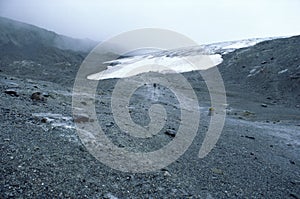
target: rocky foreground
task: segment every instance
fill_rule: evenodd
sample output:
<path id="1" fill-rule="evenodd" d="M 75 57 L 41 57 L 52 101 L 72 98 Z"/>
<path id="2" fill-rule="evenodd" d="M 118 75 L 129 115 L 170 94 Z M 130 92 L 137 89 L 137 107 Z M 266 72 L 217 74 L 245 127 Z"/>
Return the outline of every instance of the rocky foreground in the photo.
<path id="1" fill-rule="evenodd" d="M 1 160 L 0 180 L 1 198 L 169 198 L 300 198 L 300 66 L 299 37 L 264 42 L 252 47 L 243 49 L 224 55 L 224 62 L 218 66 L 224 79 L 228 100 L 226 123 L 216 147 L 203 159 L 198 158 L 198 153 L 210 120 L 208 113 L 210 105 L 206 86 L 198 72 L 184 73 L 198 95 L 201 112 L 200 127 L 193 143 L 183 156 L 165 168 L 155 172 L 145 173 L 124 173 L 111 169 L 95 159 L 88 151 L 77 136 L 72 111 L 72 86 L 79 64 L 75 65 L 66 62 L 59 62 L 55 65 L 46 66 L 33 61 L 20 61 L 1 63 L 0 80 L 0 132 Z M 158 149 L 175 138 L 178 125 L 175 121 L 179 118 L 178 102 L 172 93 L 166 89 L 159 90 L 164 96 L 154 100 L 166 107 L 170 121 L 153 140 L 134 139 L 124 135 L 115 123 L 111 114 L 110 105 L 112 91 L 117 79 L 100 81 L 96 104 L 100 125 L 115 144 L 133 151 L 152 151 Z M 146 107 L 154 101 L 149 95 L 151 88 L 145 87 L 138 90 L 131 101 L 133 120 L 141 125 L 145 125 L 149 120 Z"/>

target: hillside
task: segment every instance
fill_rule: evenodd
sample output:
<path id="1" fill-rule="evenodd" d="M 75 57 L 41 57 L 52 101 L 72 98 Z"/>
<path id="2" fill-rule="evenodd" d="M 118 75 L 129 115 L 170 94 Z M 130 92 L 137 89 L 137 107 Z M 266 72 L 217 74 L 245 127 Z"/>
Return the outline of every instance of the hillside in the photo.
<path id="1" fill-rule="evenodd" d="M 170 155 L 178 153 L 177 148 L 165 149 L 169 144 L 181 138 L 189 140 L 191 130 L 196 124 L 195 119 L 184 114 L 178 97 L 185 97 L 183 103 L 191 101 L 186 95 L 186 87 L 176 86 L 176 93 L 166 87 L 155 83 L 144 84 L 133 93 L 126 107 L 134 123 L 148 129 L 151 120 L 150 110 L 154 104 L 158 104 L 166 110 L 165 124 L 159 132 L 154 132 L 148 139 L 132 136 L 118 125 L 112 106 L 113 94 L 118 79 L 114 78 L 99 81 L 94 96 L 83 90 L 80 107 L 74 105 L 73 97 L 82 95 L 73 92 L 73 84 L 80 65 L 87 53 L 79 51 L 70 44 L 77 41 L 33 26 L 1 18 L 0 23 L 0 155 L 0 198 L 176 198 L 300 198 L 300 117 L 300 102 L 299 98 L 300 77 L 300 36 L 295 37 L 265 41 L 253 46 L 225 52 L 218 43 L 208 47 L 221 53 L 224 61 L 217 66 L 224 80 L 227 98 L 226 119 L 225 124 L 214 148 L 203 158 L 199 158 L 199 150 L 211 125 L 211 119 L 219 114 L 218 110 L 211 109 L 210 98 L 206 85 L 199 72 L 191 71 L 183 74 L 192 86 L 197 98 L 200 112 L 199 127 L 189 147 L 182 156 L 165 167 L 148 173 L 132 173 L 115 170 L 95 158 L 79 136 L 76 126 L 93 123 L 99 124 L 107 137 L 116 147 L 108 147 L 110 154 L 115 148 L 128 152 L 151 153 L 162 148 Z M 74 115 L 74 110 L 85 113 L 85 108 L 90 105 L 95 107 L 96 119 L 91 118 L 88 114 Z M 81 133 L 87 133 L 82 137 L 96 138 L 94 129 L 86 128 Z M 121 159 L 134 168 L 135 162 L 118 156 L 113 156 L 112 161 Z M 183 49 L 183 54 L 196 54 L 193 48 Z M 155 56 L 168 57 L 168 52 L 162 51 Z M 129 77 L 126 81 L 129 85 L 137 80 Z M 177 133 L 181 127 L 187 137 Z M 110 65 L 119 64 L 120 60 L 114 60 Z M 125 92 L 118 95 L 121 103 Z M 109 53 L 104 60 L 111 61 Z M 143 161 L 146 167 L 152 161 Z M 165 161 L 158 156 L 156 162 Z M 173 53 L 169 58 L 176 57 L 178 53 Z M 100 141 L 96 146 L 106 146 Z M 170 73 L 168 78 L 177 78 Z"/>
<path id="2" fill-rule="evenodd" d="M 300 105 L 300 36 L 296 36 L 290 38 L 278 39 L 262 42 L 252 47 L 239 49 L 232 53 L 223 56 L 224 60 L 218 67 L 221 73 L 226 85 L 229 90 L 238 90 L 243 93 L 247 92 L 251 94 L 255 93 L 268 98 L 269 103 L 275 103 L 279 102 L 293 107 L 299 105 Z"/>
<path id="3" fill-rule="evenodd" d="M 90 51 L 97 43 L 93 41 L 89 40 L 83 40 L 70 38 L 65 36 L 59 35 L 55 33 L 35 26 L 24 23 L 1 17 L 0 18 L 0 57 L 2 63 L 10 63 L 14 61 L 18 61 L 27 60 L 35 61 L 46 64 L 52 62 L 52 63 L 64 61 L 68 61 L 74 63 L 78 63 L 83 58 L 79 55 L 84 55 Z"/>

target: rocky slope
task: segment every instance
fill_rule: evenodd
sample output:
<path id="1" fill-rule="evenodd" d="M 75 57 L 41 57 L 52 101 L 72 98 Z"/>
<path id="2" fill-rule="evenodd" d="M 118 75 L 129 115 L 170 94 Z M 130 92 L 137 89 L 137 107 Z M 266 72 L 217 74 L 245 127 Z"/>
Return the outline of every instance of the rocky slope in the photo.
<path id="1" fill-rule="evenodd" d="M 13 35 L 14 31 L 3 37 L 1 45 L 8 39 L 7 47 L 11 46 L 11 51 L 1 51 L 0 80 L 0 165 L 0 198 L 172 198 L 300 198 L 300 167 L 299 80 L 298 75 L 300 62 L 299 43 L 300 37 L 295 37 L 263 42 L 255 46 L 242 49 L 223 55 L 224 62 L 218 66 L 224 80 L 229 104 L 225 126 L 216 147 L 203 159 L 198 158 L 199 149 L 207 130 L 210 119 L 208 115 L 209 97 L 205 83 L 198 72 L 189 72 L 184 74 L 193 87 L 198 97 L 201 108 L 201 117 L 200 126 L 195 139 L 188 150 L 177 161 L 158 171 L 143 174 L 119 172 L 106 166 L 94 158 L 81 142 L 76 133 L 71 104 L 72 96 L 72 87 L 77 70 L 84 57 L 81 53 L 62 49 L 44 44 L 39 45 L 42 51 L 38 50 L 37 45 L 24 42 L 24 46 L 36 49 L 27 55 L 25 49 Z M 96 106 L 100 125 L 114 143 L 120 147 L 135 151 L 150 151 L 160 148 L 173 140 L 176 132 L 170 135 L 169 128 L 176 131 L 180 114 L 177 98 L 169 89 L 160 89 L 162 97 L 155 99 L 149 97 L 153 91 L 146 86 L 137 90 L 130 102 L 132 109 L 131 116 L 136 123 L 143 125 L 149 121 L 148 108 L 153 103 L 159 103 L 165 107 L 171 119 L 163 129 L 152 139 L 141 140 L 127 136 L 115 123 L 110 106 L 112 92 L 118 79 L 108 79 L 100 82 L 96 97 Z"/>
<path id="2" fill-rule="evenodd" d="M 96 42 L 85 40 L 73 39 L 65 36 L 59 35 L 53 32 L 42 29 L 35 26 L 11 20 L 6 18 L 0 17 L 0 65 L 3 71 L 4 67 L 8 73 L 15 73 L 16 76 L 23 76 L 30 72 L 33 77 L 35 76 L 41 79 L 47 79 L 45 75 L 41 74 L 41 70 L 48 74 L 50 73 L 54 74 L 57 72 L 62 72 L 62 68 L 72 66 L 73 68 L 79 65 L 87 54 L 96 44 Z M 70 71 L 63 71 L 67 75 L 73 73 Z"/>
<path id="3" fill-rule="evenodd" d="M 271 101 L 280 101 L 280 102 L 290 106 L 296 106 L 300 104 L 300 47 L 300 36 L 296 36 L 290 38 L 267 41 L 258 44 L 250 48 L 239 49 L 232 53 L 224 56 L 224 62 L 219 67 L 220 70 L 224 79 L 228 85 L 235 85 L 248 92 L 259 94 L 266 97 Z"/>

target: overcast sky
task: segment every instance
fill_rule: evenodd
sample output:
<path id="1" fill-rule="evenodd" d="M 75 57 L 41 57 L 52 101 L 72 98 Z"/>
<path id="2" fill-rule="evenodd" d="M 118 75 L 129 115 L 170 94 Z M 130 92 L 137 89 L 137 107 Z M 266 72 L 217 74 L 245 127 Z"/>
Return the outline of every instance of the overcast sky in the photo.
<path id="1" fill-rule="evenodd" d="M 78 38 L 89 38 L 98 41 L 106 39 L 122 32 L 135 29 L 148 27 L 169 29 L 183 34 L 198 42 L 199 44 L 258 37 L 281 36 L 300 35 L 300 0 L 104 0 L 0 0 L 0 16 L 2 16 L 25 22 L 57 32 L 57 33 Z"/>

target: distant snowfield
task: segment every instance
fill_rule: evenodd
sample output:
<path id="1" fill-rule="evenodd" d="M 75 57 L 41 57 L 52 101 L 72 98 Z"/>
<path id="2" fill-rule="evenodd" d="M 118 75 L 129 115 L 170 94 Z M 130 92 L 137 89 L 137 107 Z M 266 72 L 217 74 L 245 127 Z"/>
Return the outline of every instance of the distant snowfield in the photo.
<path id="1" fill-rule="evenodd" d="M 234 43 L 230 45 L 223 47 L 223 49 L 236 49 L 243 48 L 255 45 L 256 43 L 257 45 L 257 41 L 253 41 L 248 43 L 242 42 Z"/>
<path id="2" fill-rule="evenodd" d="M 170 57 L 164 56 L 160 57 L 154 57 L 150 55 L 145 57 L 146 56 L 138 56 L 106 62 L 106 64 L 117 63 L 116 65 L 112 66 L 108 66 L 108 69 L 98 73 L 87 76 L 89 80 L 100 80 L 114 78 L 124 78 L 133 76 L 144 73 L 151 72 L 156 72 L 164 74 L 169 73 L 180 73 L 198 70 L 205 70 L 221 63 L 223 60 L 220 54 L 216 54 L 214 55 L 202 55 L 198 56 L 178 57 Z"/>
<path id="3" fill-rule="evenodd" d="M 89 75 L 87 78 L 91 80 L 99 80 L 115 78 L 124 78 L 133 76 L 144 73 L 151 72 L 156 72 L 164 74 L 169 73 L 182 73 L 191 71 L 202 70 L 206 70 L 215 66 L 219 65 L 223 60 L 221 56 L 237 49 L 252 46 L 260 42 L 275 39 L 273 38 L 261 38 L 257 39 L 250 39 L 237 41 L 217 43 L 181 49 L 176 49 L 169 51 L 164 51 L 151 53 L 144 55 L 139 55 L 110 61 L 103 63 L 108 65 L 106 70 L 93 74 Z"/>

